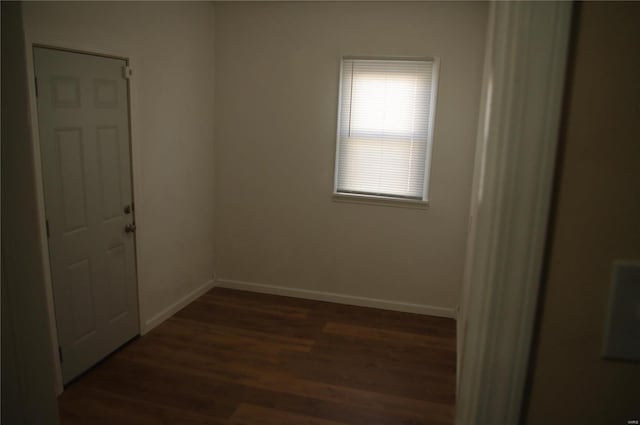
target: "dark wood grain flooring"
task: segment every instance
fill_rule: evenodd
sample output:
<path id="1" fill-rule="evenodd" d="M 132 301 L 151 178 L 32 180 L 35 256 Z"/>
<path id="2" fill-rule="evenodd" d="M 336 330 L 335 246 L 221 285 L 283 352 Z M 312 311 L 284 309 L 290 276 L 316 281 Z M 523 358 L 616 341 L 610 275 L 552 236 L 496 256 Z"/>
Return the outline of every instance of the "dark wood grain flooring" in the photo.
<path id="1" fill-rule="evenodd" d="M 161 424 L 184 425 L 207 424 L 242 425 L 385 425 L 452 424 L 455 398 L 455 321 L 448 319 L 215 288 L 146 335 L 130 343 L 67 387 L 59 399 L 62 424 L 156 425 Z"/>

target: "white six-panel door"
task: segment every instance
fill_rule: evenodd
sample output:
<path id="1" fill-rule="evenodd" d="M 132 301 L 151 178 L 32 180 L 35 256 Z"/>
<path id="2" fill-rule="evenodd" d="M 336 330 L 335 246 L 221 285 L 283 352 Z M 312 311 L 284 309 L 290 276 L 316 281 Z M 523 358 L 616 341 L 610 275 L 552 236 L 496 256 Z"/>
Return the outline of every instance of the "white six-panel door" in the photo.
<path id="1" fill-rule="evenodd" d="M 124 60 L 45 48 L 34 48 L 39 130 L 45 197 L 45 205 L 49 236 L 49 250 L 57 328 L 61 352 L 63 381 L 67 383 L 139 333 L 137 290 L 135 263 L 129 130 L 128 91 L 123 69 L 127 65 Z"/>

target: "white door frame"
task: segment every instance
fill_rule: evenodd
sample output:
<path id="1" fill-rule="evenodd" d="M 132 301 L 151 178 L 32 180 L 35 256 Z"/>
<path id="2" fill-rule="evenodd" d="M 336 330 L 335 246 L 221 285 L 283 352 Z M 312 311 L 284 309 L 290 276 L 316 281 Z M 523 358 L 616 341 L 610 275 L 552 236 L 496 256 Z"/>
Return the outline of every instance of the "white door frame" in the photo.
<path id="1" fill-rule="evenodd" d="M 32 143 L 38 213 L 40 228 L 40 256 L 43 265 L 45 288 L 47 300 L 51 341 L 53 354 L 52 367 L 55 372 L 57 395 L 61 394 L 64 388 L 58 348 L 59 344 L 58 339 L 55 314 L 46 222 L 44 187 L 39 136 L 39 129 L 37 109 L 37 101 L 34 82 L 28 85 Z M 25 41 L 28 81 L 35 82 L 35 73 L 33 49 L 37 47 L 47 48 L 76 53 L 95 55 L 124 60 L 130 68 L 134 69 L 134 62 L 131 56 L 121 52 L 109 51 L 91 46 L 49 40 L 33 39 L 26 32 Z M 136 143 L 135 123 L 133 119 L 133 109 L 137 102 L 136 92 L 133 87 L 135 81 L 131 75 L 128 84 L 129 119 L 132 189 L 133 200 L 135 207 L 134 215 L 137 226 L 140 227 L 141 205 L 140 169 L 141 159 L 140 147 Z M 141 296 L 140 267 L 141 250 L 140 238 L 136 236 L 135 247 L 136 280 L 138 300 L 138 325 L 142 333 L 142 324 L 143 300 Z"/>
<path id="2" fill-rule="evenodd" d="M 540 281 L 562 104 L 572 7 L 571 2 L 492 2 L 489 20 L 481 112 L 479 123 L 468 249 L 459 328 L 460 355 L 456 425 L 514 425 L 519 423 L 531 346 L 534 319 Z"/>

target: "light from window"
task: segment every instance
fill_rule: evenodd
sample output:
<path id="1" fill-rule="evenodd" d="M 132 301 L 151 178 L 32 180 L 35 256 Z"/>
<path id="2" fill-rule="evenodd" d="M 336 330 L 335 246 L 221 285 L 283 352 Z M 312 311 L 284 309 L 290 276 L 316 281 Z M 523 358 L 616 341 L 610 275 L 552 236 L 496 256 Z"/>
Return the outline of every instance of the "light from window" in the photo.
<path id="1" fill-rule="evenodd" d="M 342 62 L 341 89 L 338 122 L 335 192 L 339 194 L 348 194 L 427 201 L 428 165 L 432 135 L 435 94 L 436 65 L 434 60 L 409 60 L 344 58 Z"/>

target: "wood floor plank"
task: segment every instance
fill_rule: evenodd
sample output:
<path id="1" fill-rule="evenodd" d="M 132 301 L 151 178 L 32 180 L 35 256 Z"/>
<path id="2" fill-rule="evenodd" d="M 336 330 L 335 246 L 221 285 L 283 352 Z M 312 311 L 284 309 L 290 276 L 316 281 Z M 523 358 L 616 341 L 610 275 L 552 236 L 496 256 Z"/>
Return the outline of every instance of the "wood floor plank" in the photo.
<path id="1" fill-rule="evenodd" d="M 285 317 L 277 317 L 267 313 L 259 312 L 254 311 L 250 313 L 240 314 L 237 309 L 226 306 L 220 306 L 213 308 L 203 303 L 195 302 L 176 314 L 177 317 L 184 318 L 211 323 L 217 323 L 223 326 L 244 328 L 244 329 L 282 336 L 300 338 L 306 339 L 313 338 L 321 331 L 322 323 L 320 322 L 313 323 L 309 320 L 299 319 L 292 320 Z"/>
<path id="2" fill-rule="evenodd" d="M 279 300 L 272 300 L 266 303 L 262 300 L 256 300 L 244 298 L 225 297 L 216 295 L 204 294 L 198 301 L 207 305 L 230 308 L 240 310 L 244 312 L 256 312 L 282 318 L 301 319 L 307 318 L 310 310 L 309 308 L 303 308 L 276 302 Z"/>
<path id="3" fill-rule="evenodd" d="M 231 419 L 231 423 L 235 425 L 254 425 L 258 424 L 267 425 L 347 425 L 347 424 L 301 415 L 291 413 L 275 409 L 271 409 L 248 404 L 241 404 Z"/>
<path id="4" fill-rule="evenodd" d="M 403 369 L 409 368 L 418 373 L 425 373 L 437 376 L 444 374 L 448 376 L 455 371 L 455 352 L 444 348 L 432 347 L 426 347 L 419 344 L 413 345 L 387 341 L 332 334 L 323 334 L 318 337 L 313 350 L 309 357 L 316 355 L 323 355 L 330 356 L 338 360 L 350 361 L 358 365 L 363 364 L 362 360 L 367 359 L 366 364 L 373 364 Z M 368 358 L 371 352 L 377 353 L 375 357 Z"/>
<path id="5" fill-rule="evenodd" d="M 322 332 L 348 336 L 365 339 L 371 339 L 385 342 L 391 344 L 397 343 L 408 346 L 416 346 L 450 350 L 455 352 L 455 340 L 449 337 L 428 334 L 428 330 L 422 333 L 394 331 L 371 327 L 359 326 L 335 322 L 326 322 Z"/>
<path id="6" fill-rule="evenodd" d="M 305 424 L 328 425 L 453 425 L 455 394 L 455 321 L 447 319 L 217 288 L 206 294 L 146 335 L 133 341 L 67 387 L 59 400 L 62 425 L 72 424 L 275 425 Z"/>
<path id="7" fill-rule="evenodd" d="M 401 397 L 416 398 L 441 403 L 453 403 L 455 398 L 455 376 L 446 379 L 418 374 L 408 368 L 404 370 L 392 370 L 372 364 L 366 364 L 358 365 L 351 361 L 338 361 L 330 356 L 316 356 L 312 357 L 296 357 L 296 362 L 291 362 L 289 368 L 295 374 L 305 379 L 341 386 L 365 390 L 373 388 L 379 388 L 386 393 Z"/>
<path id="8" fill-rule="evenodd" d="M 221 425 L 226 424 L 227 420 L 219 420 L 182 409 L 173 409 L 169 407 L 130 398 L 85 386 L 80 384 L 71 390 L 65 391 L 60 403 L 64 423 L 106 425 L 155 425 L 159 424 L 184 425 Z"/>
<path id="9" fill-rule="evenodd" d="M 194 412 L 207 417 L 223 419 L 227 418 L 236 408 L 236 402 L 225 397 L 228 390 L 225 383 L 211 379 L 186 379 L 183 373 L 166 368 L 149 367 L 140 362 L 136 363 L 121 359 L 115 359 L 106 367 L 97 369 L 83 379 L 82 383 L 85 388 L 92 388 L 129 398 L 189 412 Z"/>
<path id="10" fill-rule="evenodd" d="M 382 329 L 421 334 L 440 335 L 447 337 L 455 337 L 456 328 L 454 319 L 391 311 L 364 307 L 332 303 L 321 303 L 311 312 L 314 316 L 322 318 L 326 322 L 332 321 L 336 322 L 377 328 Z"/>
<path id="11" fill-rule="evenodd" d="M 184 342 L 201 341 L 206 341 L 211 343 L 231 346 L 240 345 L 247 349 L 286 351 L 299 351 L 308 352 L 315 343 L 315 339 L 289 337 L 276 335 L 234 327 L 224 326 L 182 318 L 177 318 L 167 322 L 160 333 L 152 333 L 155 335 L 171 337 Z"/>
<path id="12" fill-rule="evenodd" d="M 262 388 L 283 393 L 300 395 L 309 398 L 342 404 L 352 412 L 370 412 L 379 423 L 382 416 L 394 418 L 397 423 L 408 423 L 412 420 L 416 423 L 428 423 L 449 424 L 453 422 L 453 406 L 449 403 L 439 403 L 413 399 L 372 391 L 368 391 L 334 385 L 287 376 L 273 374 L 253 379 L 244 379 L 239 382 L 243 384 L 252 387 Z"/>

